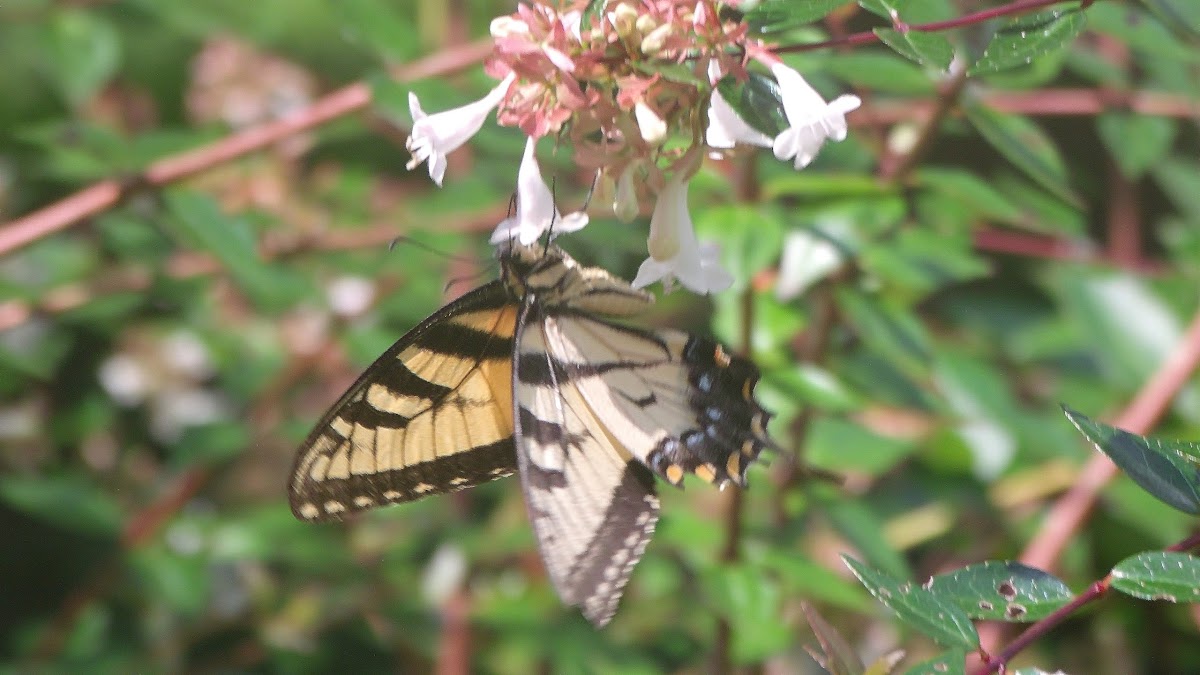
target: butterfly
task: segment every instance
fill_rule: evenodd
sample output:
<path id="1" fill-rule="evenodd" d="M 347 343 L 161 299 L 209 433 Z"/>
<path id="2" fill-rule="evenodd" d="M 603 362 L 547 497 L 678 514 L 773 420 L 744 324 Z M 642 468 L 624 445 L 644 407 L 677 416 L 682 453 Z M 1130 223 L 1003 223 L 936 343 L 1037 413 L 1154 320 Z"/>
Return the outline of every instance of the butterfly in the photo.
<path id="1" fill-rule="evenodd" d="M 518 472 L 541 558 L 558 595 L 598 627 L 610 621 L 629 577 L 650 539 L 659 516 L 656 478 L 680 487 L 687 473 L 711 483 L 744 485 L 747 468 L 771 442 L 766 429 L 769 415 L 753 397 L 760 372 L 750 360 L 728 353 L 719 343 L 673 330 L 646 330 L 619 322 L 653 304 L 654 297 L 602 269 L 581 265 L 557 246 L 510 244 L 499 249 L 500 277 L 452 301 L 406 334 L 371 365 L 321 419 L 298 451 L 288 488 L 292 512 L 304 521 L 339 520 L 352 512 L 458 490 Z"/>

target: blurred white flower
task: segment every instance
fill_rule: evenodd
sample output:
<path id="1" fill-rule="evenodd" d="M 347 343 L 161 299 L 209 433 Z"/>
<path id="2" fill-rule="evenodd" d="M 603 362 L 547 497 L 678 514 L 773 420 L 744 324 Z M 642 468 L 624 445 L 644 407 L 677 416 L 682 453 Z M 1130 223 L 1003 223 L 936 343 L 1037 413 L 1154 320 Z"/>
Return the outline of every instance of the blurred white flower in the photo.
<path id="1" fill-rule="evenodd" d="M 151 386 L 148 375 L 142 364 L 130 354 L 116 352 L 101 364 L 98 374 L 101 386 L 120 406 L 129 407 L 137 405 L 143 401 L 149 393 Z"/>
<path id="2" fill-rule="evenodd" d="M 422 593 L 429 604 L 435 607 L 443 605 L 456 590 L 460 588 L 466 579 L 468 568 L 467 559 L 461 548 L 452 544 L 443 544 L 435 552 L 424 571 L 421 587 Z"/>
<path id="3" fill-rule="evenodd" d="M 545 231 L 551 231 L 551 237 L 579 230 L 587 224 L 589 219 L 585 213 L 576 212 L 561 216 L 554 203 L 552 193 L 542 177 L 534 152 L 536 140 L 529 136 L 518 175 L 516 205 L 516 214 L 502 221 L 489 239 L 494 244 L 515 239 L 523 245 L 533 244 Z"/>
<path id="4" fill-rule="evenodd" d="M 843 253 L 830 241 L 807 230 L 801 230 L 789 233 L 784 242 L 783 250 L 775 292 L 778 299 L 784 301 L 794 298 L 802 294 L 812 285 L 843 265 Z"/>
<path id="5" fill-rule="evenodd" d="M 776 136 L 773 142 L 773 152 L 779 160 L 793 159 L 796 170 L 805 167 L 814 159 L 827 138 L 840 141 L 845 138 L 847 131 L 845 114 L 858 108 L 862 101 L 855 95 L 842 95 L 828 104 L 797 71 L 779 62 L 774 62 L 770 67 L 779 85 L 785 114 L 790 127 Z"/>
<path id="6" fill-rule="evenodd" d="M 375 284 L 370 280 L 360 276 L 347 275 L 336 278 L 330 282 L 326 288 L 327 301 L 333 313 L 343 318 L 348 318 L 359 316 L 369 308 L 374 300 L 376 291 Z"/>
<path id="7" fill-rule="evenodd" d="M 429 115 L 422 111 L 416 93 L 409 92 L 410 111 L 414 121 L 412 131 L 406 142 L 406 147 L 413 155 L 407 165 L 409 170 L 428 160 L 429 174 L 436 184 L 441 186 L 447 165 L 447 155 L 470 139 L 482 126 L 488 115 L 503 99 L 516 77 L 515 73 L 510 72 L 499 85 L 480 100 L 457 108 Z"/>
<path id="8" fill-rule="evenodd" d="M 687 206 L 687 184 L 677 174 L 669 180 L 659 195 L 651 219 L 648 247 L 650 255 L 642 264 L 632 284 L 637 289 L 661 280 L 666 291 L 670 291 L 676 279 L 685 287 L 701 295 L 728 289 L 733 283 L 732 276 L 720 266 L 719 248 L 713 243 L 700 244 L 697 239 Z"/>
<path id="9" fill-rule="evenodd" d="M 208 348 L 195 334 L 184 330 L 177 330 L 166 337 L 160 346 L 160 351 L 165 363 L 175 371 L 194 380 L 203 380 L 213 375 L 214 367 Z"/>

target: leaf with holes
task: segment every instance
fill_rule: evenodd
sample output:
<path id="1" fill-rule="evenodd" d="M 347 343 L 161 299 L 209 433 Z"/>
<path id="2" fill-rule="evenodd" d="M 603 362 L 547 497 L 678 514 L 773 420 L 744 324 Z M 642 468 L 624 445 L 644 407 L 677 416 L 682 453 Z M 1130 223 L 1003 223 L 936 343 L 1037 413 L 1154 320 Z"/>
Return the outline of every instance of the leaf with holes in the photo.
<path id="1" fill-rule="evenodd" d="M 842 559 L 874 597 L 894 612 L 902 621 L 946 647 L 974 650 L 979 646 L 978 633 L 967 615 L 955 605 L 940 598 L 931 592 L 912 582 L 902 582 L 880 571 L 871 568 L 844 554 Z"/>
<path id="2" fill-rule="evenodd" d="M 1197 444 L 1180 441 L 1167 441 L 1139 436 L 1111 426 L 1096 422 L 1064 405 L 1064 412 L 1068 418 L 1099 450 L 1107 455 L 1141 487 L 1164 503 L 1190 514 L 1200 514 L 1200 448 Z"/>
<path id="3" fill-rule="evenodd" d="M 1143 553 L 1127 558 L 1116 565 L 1111 571 L 1112 587 L 1128 595 L 1147 600 L 1193 603 L 1200 602 L 1200 558 L 1185 553 L 1165 551 L 1155 551 Z"/>
<path id="4" fill-rule="evenodd" d="M 1028 64 L 1035 58 L 1061 47 L 1078 35 L 1086 25 L 1085 13 L 1076 7 L 1040 12 L 1017 18 L 1000 27 L 993 36 L 981 57 L 970 70 L 971 76 L 1000 71 Z"/>
<path id="5" fill-rule="evenodd" d="M 925 586 L 935 595 L 958 606 L 972 619 L 1017 622 L 1027 622 L 1041 619 L 1063 606 L 1073 598 L 1073 593 L 1061 580 L 1046 572 L 1012 561 L 985 561 L 948 573 L 935 576 Z"/>

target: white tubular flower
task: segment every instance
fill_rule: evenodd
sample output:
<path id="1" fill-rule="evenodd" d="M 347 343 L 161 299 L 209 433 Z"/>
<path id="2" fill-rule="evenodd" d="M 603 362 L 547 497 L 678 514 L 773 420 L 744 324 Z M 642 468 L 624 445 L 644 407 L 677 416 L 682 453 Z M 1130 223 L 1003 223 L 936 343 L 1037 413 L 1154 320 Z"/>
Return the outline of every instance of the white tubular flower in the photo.
<path id="1" fill-rule="evenodd" d="M 710 100 L 708 112 L 708 127 L 706 131 L 706 144 L 713 149 L 730 149 L 739 144 L 745 144 L 772 148 L 773 140 L 747 123 L 721 95 L 714 87 Z"/>
<path id="2" fill-rule="evenodd" d="M 501 101 L 517 75 L 510 72 L 503 81 L 483 98 L 471 104 L 427 116 L 421 108 L 417 96 L 409 92 L 410 111 L 414 122 L 411 134 L 406 142 L 406 148 L 413 154 L 406 166 L 410 171 L 428 159 L 429 175 L 437 185 L 441 187 L 447 164 L 447 154 L 458 148 L 478 132 L 488 115 Z"/>
<path id="3" fill-rule="evenodd" d="M 698 294 L 718 292 L 729 288 L 733 282 L 732 276 L 720 266 L 718 247 L 713 243 L 700 244 L 697 239 L 687 206 L 687 185 L 679 176 L 673 176 L 660 193 L 651 220 L 648 247 L 651 256 L 643 262 L 632 285 L 638 289 L 661 280 L 666 291 L 670 291 L 676 279 L 684 286 Z"/>
<path id="4" fill-rule="evenodd" d="M 559 213 L 553 201 L 553 195 L 542 177 L 534 152 L 536 140 L 529 136 L 519 172 L 517 183 L 516 214 L 500 222 L 489 241 L 494 244 L 516 239 L 522 245 L 530 245 L 549 229 L 552 236 L 579 230 L 588 223 L 588 216 L 580 211 L 563 216 Z"/>
<path id="5" fill-rule="evenodd" d="M 814 159 L 827 137 L 839 142 L 845 138 L 847 131 L 845 114 L 858 108 L 862 101 L 855 95 L 843 95 L 828 103 L 806 81 L 798 72 L 780 62 L 771 64 L 771 69 L 780 87 L 782 102 L 790 127 L 779 134 L 773 141 L 773 150 L 776 158 L 782 160 L 793 159 L 796 170 L 805 167 Z"/>

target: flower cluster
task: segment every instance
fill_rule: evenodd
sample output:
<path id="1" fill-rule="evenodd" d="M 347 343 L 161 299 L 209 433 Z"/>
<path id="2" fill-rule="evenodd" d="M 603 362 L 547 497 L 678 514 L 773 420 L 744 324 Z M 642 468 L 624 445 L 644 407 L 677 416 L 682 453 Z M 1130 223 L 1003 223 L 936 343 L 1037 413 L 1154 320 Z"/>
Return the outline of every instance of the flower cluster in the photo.
<path id="1" fill-rule="evenodd" d="M 860 105 L 858 97 L 847 95 L 828 103 L 796 71 L 788 67 L 761 42 L 747 38 L 747 27 L 715 0 L 622 0 L 606 2 L 578 1 L 522 3 L 514 14 L 495 19 L 490 26 L 495 48 L 486 70 L 501 82 L 487 96 L 464 107 L 428 115 L 410 93 L 410 107 L 415 122 L 407 146 L 412 154 L 409 169 L 427 161 L 431 178 L 441 186 L 449 154 L 476 133 L 494 108 L 499 124 L 518 127 L 529 137 L 518 177 L 516 213 L 497 227 L 492 243 L 515 240 L 527 245 L 549 231 L 551 236 L 579 229 L 589 222 L 586 213 L 560 214 L 535 160 L 535 147 L 539 138 L 553 136 L 572 145 L 576 164 L 597 174 L 597 203 L 625 221 L 633 220 L 647 200 L 654 200 L 648 247 L 650 256 L 641 267 L 633 285 L 641 287 L 660 280 L 668 290 L 675 281 L 700 294 L 724 290 L 733 280 L 719 264 L 716 247 L 698 242 L 687 209 L 688 184 L 705 155 L 724 154 L 742 146 L 770 147 L 778 159 L 793 161 L 797 170 L 811 163 L 826 139 L 843 140 L 847 131 L 845 115 Z M 750 125 L 717 90 L 722 77 L 744 82 L 751 61 L 767 67 L 780 86 L 782 114 L 789 126 L 773 137 Z"/>

